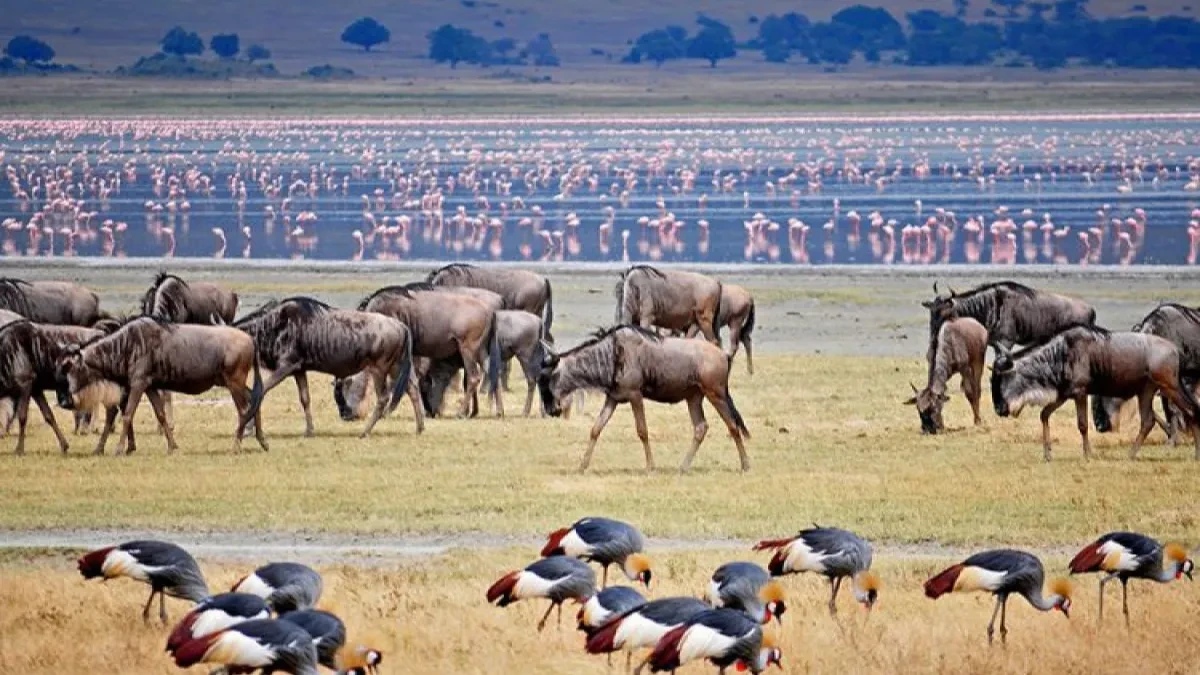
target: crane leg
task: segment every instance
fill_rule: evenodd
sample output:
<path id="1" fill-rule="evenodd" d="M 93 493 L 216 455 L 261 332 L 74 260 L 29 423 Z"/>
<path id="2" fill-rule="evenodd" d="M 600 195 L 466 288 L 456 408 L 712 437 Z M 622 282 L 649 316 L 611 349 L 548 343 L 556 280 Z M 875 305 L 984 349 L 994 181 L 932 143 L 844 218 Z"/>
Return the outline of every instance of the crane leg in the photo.
<path id="1" fill-rule="evenodd" d="M 156 593 L 158 592 L 156 589 L 152 588 L 151 592 L 148 598 L 146 603 L 142 614 L 144 622 L 148 624 L 149 620 L 150 608 Z"/>
<path id="2" fill-rule="evenodd" d="M 561 630 L 562 624 L 562 605 L 563 604 L 559 603 L 556 605 L 557 609 L 557 626 L 559 630 Z"/>
<path id="3" fill-rule="evenodd" d="M 987 636 L 989 645 L 993 644 L 994 626 L 1002 601 L 998 595 L 991 619 L 987 627 Z"/>
<path id="4" fill-rule="evenodd" d="M 830 580 L 831 590 L 831 595 L 829 603 L 830 616 L 836 616 L 837 612 L 836 603 L 836 598 L 839 591 L 842 579 L 841 577 L 835 577 Z"/>
<path id="5" fill-rule="evenodd" d="M 1002 644 L 1006 645 L 1007 630 L 1006 623 L 1006 608 L 1007 596 L 1004 596 L 1001 601 L 1000 606 L 1001 613 L 1000 632 Z"/>
<path id="6" fill-rule="evenodd" d="M 547 620 L 551 612 L 555 608 L 555 603 L 552 602 L 548 607 L 546 611 L 539 621 L 537 625 L 537 629 L 539 632 L 543 631 Z"/>
<path id="7" fill-rule="evenodd" d="M 1098 607 L 1099 617 L 1102 621 L 1103 614 L 1104 596 L 1105 585 L 1116 576 L 1112 574 L 1110 574 L 1100 579 L 1099 586 L 1099 600 Z"/>
<path id="8" fill-rule="evenodd" d="M 1123 610 L 1126 626 L 1128 628 L 1130 624 L 1130 618 L 1127 600 L 1127 578 L 1121 578 L 1122 588 L 1122 598 Z"/>
<path id="9" fill-rule="evenodd" d="M 649 657 L 647 657 L 636 667 L 632 670 L 632 675 L 640 675 L 643 669 L 645 668 L 649 661 Z"/>
<path id="10" fill-rule="evenodd" d="M 601 588 L 603 589 L 607 587 L 607 576 L 608 566 L 607 564 L 603 566 L 602 573 L 602 584 Z"/>
<path id="11" fill-rule="evenodd" d="M 163 625 L 167 625 L 168 621 L 168 617 L 167 612 L 165 606 L 165 595 L 161 590 L 159 593 L 159 599 L 160 611 L 159 615 Z"/>

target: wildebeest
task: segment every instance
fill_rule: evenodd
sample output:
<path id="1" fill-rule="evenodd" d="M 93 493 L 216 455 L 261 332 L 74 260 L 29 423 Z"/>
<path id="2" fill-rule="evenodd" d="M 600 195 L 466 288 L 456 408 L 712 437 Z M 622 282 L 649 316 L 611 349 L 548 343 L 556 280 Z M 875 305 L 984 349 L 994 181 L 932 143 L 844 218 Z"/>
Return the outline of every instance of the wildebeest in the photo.
<path id="1" fill-rule="evenodd" d="M 553 296 L 551 283 L 546 277 L 529 271 L 489 267 L 481 267 L 464 263 L 454 263 L 442 267 L 430 273 L 425 281 L 436 286 L 459 286 L 483 288 L 499 294 L 503 301 L 503 310 L 522 310 L 540 316 L 545 334 L 550 335 L 553 321 Z"/>
<path id="2" fill-rule="evenodd" d="M 497 325 L 501 358 L 506 363 L 515 357 L 522 368 L 527 384 L 527 392 L 523 413 L 527 418 L 531 413 L 538 377 L 544 358 L 542 342 L 544 325 L 541 318 L 534 314 L 520 310 L 503 310 L 497 313 Z M 421 381 L 421 391 L 427 412 L 435 416 L 441 405 L 443 396 L 454 376 L 461 368 L 461 361 L 456 357 L 435 362 Z"/>
<path id="3" fill-rule="evenodd" d="M 946 393 L 947 382 L 952 376 L 959 375 L 963 392 L 972 408 L 974 425 L 982 424 L 979 409 L 987 343 L 987 332 L 980 323 L 968 316 L 944 322 L 939 330 L 936 353 L 933 360 L 929 363 L 927 385 L 919 391 L 912 385 L 914 396 L 904 403 L 917 406 L 923 433 L 934 434 L 944 430 L 942 411 L 944 403 L 950 400 Z"/>
<path id="4" fill-rule="evenodd" d="M 233 324 L 239 302 L 238 295 L 213 283 L 201 281 L 188 282 L 173 274 L 161 272 L 143 296 L 141 303 L 142 314 L 175 323 L 210 324 Z"/>
<path id="5" fill-rule="evenodd" d="M 11 278 L 0 278 L 0 308 L 14 312 L 36 323 L 62 325 L 89 326 L 106 316 L 99 308 L 100 301 L 96 293 L 77 284 L 57 281 L 27 281 Z"/>
<path id="6" fill-rule="evenodd" d="M 1200 405 L 1180 377 L 1178 349 L 1164 338 L 1143 333 L 1122 332 L 1112 333 L 1097 327 L 1074 327 L 1058 334 L 1048 341 L 1011 354 L 1002 348 L 994 363 L 991 384 L 995 412 L 1002 417 L 1018 414 L 1026 404 L 1043 405 L 1042 416 L 1044 459 L 1050 460 L 1049 417 L 1069 399 L 1075 402 L 1077 421 L 1085 458 L 1091 455 L 1088 433 L 1088 395 L 1138 398 L 1142 425 L 1129 455 L 1133 459 L 1154 424 L 1152 405 L 1154 394 L 1160 390 L 1186 414 L 1193 429 L 1200 418 Z M 1200 461 L 1200 434 L 1196 434 L 1196 458 Z"/>
<path id="7" fill-rule="evenodd" d="M 1132 331 L 1161 336 L 1174 344 L 1179 351 L 1181 376 L 1190 390 L 1194 391 L 1196 382 L 1200 377 L 1200 311 L 1175 303 L 1161 303 L 1131 328 Z M 1105 397 L 1093 397 L 1092 410 L 1096 429 L 1102 433 L 1116 429 L 1119 410 L 1126 399 Z M 1164 425 L 1173 437 L 1175 432 L 1173 409 L 1164 398 L 1164 409 L 1167 414 L 1167 421 Z"/>
<path id="8" fill-rule="evenodd" d="M 295 379 L 306 425 L 305 436 L 314 434 L 307 375 L 309 370 L 344 378 L 363 371 L 375 384 L 377 399 L 374 411 L 362 433 L 365 438 L 381 417 L 394 408 L 409 389 L 412 366 L 412 341 L 408 328 L 397 319 L 372 312 L 337 309 L 310 297 L 294 297 L 279 301 L 271 301 L 232 324 L 254 338 L 260 363 L 272 372 L 264 387 L 263 397 L 288 376 Z M 419 433 L 423 427 L 423 417 L 414 387 L 411 395 Z"/>
<path id="9" fill-rule="evenodd" d="M 1030 345 L 1046 341 L 1063 330 L 1077 325 L 1090 326 L 1095 324 L 1096 313 L 1093 307 L 1079 300 L 1058 294 L 1040 291 L 1012 281 L 1003 281 L 978 286 L 962 294 L 951 291 L 949 296 L 936 295 L 934 300 L 920 303 L 930 311 L 930 336 L 927 360 L 932 362 L 936 351 L 938 334 L 942 323 L 953 318 L 970 317 L 981 323 L 987 332 L 990 346 L 1010 349 L 1015 345 Z M 936 281 L 933 290 L 938 294 Z"/>
<path id="10" fill-rule="evenodd" d="M 744 287 L 732 284 L 722 283 L 721 301 L 717 321 L 718 328 L 724 327 L 729 329 L 729 346 L 727 352 L 735 358 L 740 345 L 745 347 L 748 372 L 753 375 L 754 371 L 752 357 L 752 333 L 755 327 L 755 305 L 752 295 Z M 699 330 L 699 324 L 693 324 L 687 333 L 688 337 L 693 337 Z"/>
<path id="11" fill-rule="evenodd" d="M 54 432 L 61 451 L 65 454 L 69 446 L 44 395 L 44 390 L 54 388 L 53 377 L 48 381 L 45 375 L 47 363 L 53 374 L 53 364 L 59 355 L 61 348 L 56 341 L 30 321 L 21 319 L 0 326 L 0 396 L 14 401 L 14 413 L 18 426 L 18 437 L 14 454 L 24 455 L 28 407 L 31 399 L 36 403 L 44 419 Z"/>
<path id="12" fill-rule="evenodd" d="M 193 395 L 203 393 L 217 385 L 228 389 L 239 416 L 233 442 L 234 451 L 240 450 L 241 437 L 250 419 L 255 420 L 255 434 L 261 447 L 268 450 L 259 415 L 263 385 L 254 342 L 249 335 L 233 327 L 174 324 L 152 317 L 139 317 L 128 322 L 111 334 L 67 350 L 58 361 L 57 389 L 60 406 L 71 410 L 79 404 L 80 392 L 99 380 L 112 381 L 127 391 L 122 439 L 127 442 L 126 453 L 136 451 L 132 430 L 134 416 L 143 393 L 147 396 L 167 439 L 169 453 L 177 448 L 172 429 L 168 424 L 159 391 L 170 391 Z M 253 370 L 253 387 L 246 387 L 246 380 Z"/>
<path id="13" fill-rule="evenodd" d="M 581 462 L 580 472 L 587 469 L 600 434 L 609 421 L 618 403 L 628 402 L 633 410 L 637 432 L 645 453 L 647 471 L 654 468 L 645 417 L 643 400 L 667 403 L 687 402 L 694 429 L 692 445 L 681 466 L 681 471 L 687 472 L 707 432 L 702 402 L 707 399 L 724 421 L 737 448 L 742 470 L 747 471 L 750 465 L 742 440 L 750 435 L 729 391 L 730 359 L 721 349 L 705 341 L 659 336 L 648 330 L 637 326 L 622 325 L 599 331 L 572 349 L 557 354 L 546 344 L 546 357 L 539 379 L 539 388 L 546 411 L 553 416 L 561 414 L 563 400 L 580 388 L 601 390 L 606 394 L 605 402 L 591 430 L 589 443 Z"/>
<path id="14" fill-rule="evenodd" d="M 637 325 L 647 329 L 659 328 L 671 331 L 686 331 L 695 324 L 707 340 L 720 345 L 719 320 L 722 294 L 722 282 L 705 275 L 677 270 L 663 270 L 647 265 L 635 265 L 624 272 L 615 287 L 616 307 L 615 319 L 618 324 Z"/>
<path id="15" fill-rule="evenodd" d="M 465 363 L 467 393 L 460 408 L 459 416 L 467 416 L 477 409 L 478 393 L 486 360 L 488 380 L 500 396 L 498 389 L 500 358 L 496 313 L 482 302 L 471 297 L 442 290 L 425 283 L 412 283 L 405 285 L 384 287 L 367 296 L 358 306 L 358 310 L 376 312 L 398 319 L 408 327 L 411 333 L 413 354 L 420 364 L 417 369 L 418 375 L 428 369 L 428 361 L 458 356 Z M 353 419 L 365 387 L 362 380 L 366 375 L 360 374 L 335 381 L 335 401 L 343 419 Z"/>

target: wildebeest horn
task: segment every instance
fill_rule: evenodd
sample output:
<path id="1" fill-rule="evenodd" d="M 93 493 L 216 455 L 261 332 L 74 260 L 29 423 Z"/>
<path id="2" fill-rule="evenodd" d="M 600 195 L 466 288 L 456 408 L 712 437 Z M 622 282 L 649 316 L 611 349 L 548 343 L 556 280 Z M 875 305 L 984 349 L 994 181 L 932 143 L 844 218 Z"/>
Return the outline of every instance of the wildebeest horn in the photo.
<path id="1" fill-rule="evenodd" d="M 933 288 L 935 295 L 935 297 L 939 296 L 938 283 L 939 282 L 935 279 L 933 282 Z"/>
<path id="2" fill-rule="evenodd" d="M 910 387 L 912 390 L 914 394 L 920 393 L 919 392 L 919 391 L 911 381 L 910 382 Z"/>
<path id="3" fill-rule="evenodd" d="M 543 365 L 552 366 L 558 362 L 559 358 L 554 350 L 554 346 L 547 341 L 543 339 L 539 341 L 544 352 Z"/>

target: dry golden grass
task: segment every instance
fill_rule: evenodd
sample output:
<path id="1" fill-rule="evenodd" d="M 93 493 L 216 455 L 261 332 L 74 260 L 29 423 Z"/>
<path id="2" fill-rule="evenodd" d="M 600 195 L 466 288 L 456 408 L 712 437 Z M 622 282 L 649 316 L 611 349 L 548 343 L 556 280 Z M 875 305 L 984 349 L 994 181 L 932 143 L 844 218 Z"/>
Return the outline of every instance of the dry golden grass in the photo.
<path id="1" fill-rule="evenodd" d="M 915 412 L 903 404 L 910 380 L 920 382 L 925 368 L 921 359 L 764 355 L 752 380 L 737 360 L 732 392 L 754 435 L 748 444 L 752 472 L 739 474 L 732 444 L 715 414 L 692 475 L 681 477 L 675 471 L 692 436 L 685 406 L 648 405 L 651 438 L 660 470 L 647 476 L 628 407 L 622 407 L 602 437 L 589 475 L 574 473 L 599 401 L 592 396 L 586 413 L 569 419 L 437 419 L 418 438 L 406 402 L 366 440 L 356 438 L 362 423 L 344 424 L 335 417 L 327 378 L 312 378 L 318 437 L 305 439 L 294 386 L 287 382 L 267 398 L 264 411 L 271 452 L 262 454 L 250 440 L 243 455 L 230 454 L 233 412 L 223 399 L 178 400 L 175 419 L 182 452 L 167 457 L 148 410 L 138 411 L 139 451 L 134 457 L 91 457 L 93 438 L 77 439 L 69 457 L 61 460 L 46 427 L 35 420 L 27 457 L 0 456 L 1 528 L 26 529 L 78 527 L 311 531 L 541 533 L 589 512 L 629 519 L 653 535 L 693 538 L 779 536 L 812 521 L 848 526 L 878 541 L 964 543 L 983 542 L 1072 547 L 1117 527 L 1148 531 L 1162 537 L 1195 538 L 1196 518 L 1188 504 L 1200 479 L 1200 463 L 1192 461 L 1190 447 L 1147 446 L 1138 462 L 1126 460 L 1132 424 L 1118 437 L 1093 435 L 1100 460 L 1082 461 L 1071 405 L 1054 418 L 1056 454 L 1052 464 L 1041 462 L 1039 426 L 1034 412 L 1006 421 L 985 410 L 983 428 L 971 428 L 965 402 L 957 393 L 945 412 L 950 434 L 921 437 Z M 523 382 L 507 398 L 510 415 L 523 397 Z"/>
<path id="2" fill-rule="evenodd" d="M 875 564 L 886 585 L 870 620 L 843 594 L 839 619 L 831 620 L 824 606 L 828 586 L 812 575 L 785 580 L 789 607 L 782 633 L 785 673 L 858 673 L 1189 673 L 1200 663 L 1200 641 L 1192 630 L 1200 598 L 1191 584 L 1131 583 L 1132 630 L 1122 627 L 1117 589 L 1111 587 L 1105 624 L 1097 624 L 1095 577 L 1078 578 L 1072 618 L 1035 612 L 1020 598 L 1012 598 L 1009 609 L 1010 640 L 1007 648 L 986 646 L 984 631 L 993 604 L 989 595 L 947 596 L 934 602 L 922 596 L 921 583 L 950 560 L 880 560 Z M 485 604 L 484 589 L 504 572 L 528 563 L 534 552 L 511 550 L 485 553 L 465 551 L 394 567 L 321 567 L 327 586 L 321 606 L 344 617 L 352 641 L 365 641 L 384 650 L 383 673 L 622 673 L 623 656 L 610 670 L 603 659 L 582 654 L 582 636 L 574 630 L 574 606 L 566 606 L 563 629 L 538 634 L 533 627 L 545 605 L 538 600 L 501 609 Z M 124 579 L 106 584 L 83 581 L 63 553 L 29 559 L 6 555 L 0 568 L 0 673 L 179 673 L 162 649 L 168 629 L 156 623 L 144 626 L 139 616 L 147 587 Z M 701 593 L 712 570 L 722 562 L 758 556 L 744 551 L 660 553 L 653 597 Z M 231 564 L 200 560 L 213 588 L 221 591 L 259 563 Z M 188 605 L 172 600 L 168 607 L 173 622 L 182 616 Z M 1063 559 L 1046 560 L 1051 574 L 1064 568 Z M 683 673 L 708 673 L 706 666 L 688 666 Z"/>

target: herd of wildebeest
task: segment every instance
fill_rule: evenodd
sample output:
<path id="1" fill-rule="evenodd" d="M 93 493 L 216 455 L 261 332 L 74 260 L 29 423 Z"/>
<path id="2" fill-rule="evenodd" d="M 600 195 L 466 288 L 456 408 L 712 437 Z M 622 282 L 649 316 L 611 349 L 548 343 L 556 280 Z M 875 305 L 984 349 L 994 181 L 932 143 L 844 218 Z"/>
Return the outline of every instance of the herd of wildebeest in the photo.
<path id="1" fill-rule="evenodd" d="M 309 296 L 273 300 L 238 318 L 238 294 L 217 284 L 160 272 L 142 298 L 138 314 L 119 318 L 101 310 L 97 294 L 72 282 L 0 280 L 0 398 L 14 408 L 6 428 L 18 423 L 17 455 L 23 453 L 29 402 L 35 402 L 65 453 L 69 445 L 43 393 L 53 389 L 62 408 L 74 411 L 76 432 L 87 429 L 94 415 L 104 414 L 104 424 L 95 452 L 101 455 L 118 417 L 124 418 L 117 452 L 134 452 L 133 420 L 143 394 L 149 401 L 170 451 L 175 449 L 170 394 L 198 395 L 218 386 L 228 389 L 238 414 L 233 450 L 251 430 L 264 451 L 268 448 L 261 412 L 263 397 L 285 379 L 295 378 L 308 435 L 314 435 L 307 372 L 321 372 L 334 376 L 334 400 L 344 421 L 366 416 L 365 436 L 408 395 L 419 434 L 426 416 L 440 415 L 444 394 L 462 371 L 459 416 L 477 416 L 483 384 L 496 415 L 503 416 L 508 363 L 516 357 L 527 382 L 524 414 L 529 416 L 538 390 L 542 415 L 562 416 L 586 390 L 605 395 L 579 469 L 588 468 L 598 438 L 619 403 L 630 403 L 649 471 L 654 468 L 643 402 L 687 403 L 695 434 L 681 468 L 687 471 L 708 431 L 702 401 L 709 401 L 733 437 L 743 471 L 750 467 L 743 442 L 750 435 L 729 391 L 730 364 L 742 345 L 751 374 L 755 304 L 748 290 L 703 274 L 646 265 L 628 267 L 617 280 L 615 323 L 562 352 L 553 346 L 553 287 L 545 276 L 522 270 L 454 263 L 435 270 L 423 281 L 379 288 L 352 309 L 338 309 Z M 906 402 L 917 406 L 923 433 L 942 432 L 948 379 L 958 374 L 978 425 L 986 346 L 996 349 L 990 384 L 996 414 L 1016 417 L 1026 405 L 1041 405 L 1044 457 L 1050 459 L 1049 416 L 1067 401 L 1074 401 L 1085 456 L 1089 456 L 1088 396 L 1098 431 L 1115 430 L 1123 402 L 1137 398 L 1142 423 L 1130 455 L 1134 456 L 1157 421 L 1174 441 L 1185 426 L 1195 432 L 1200 413 L 1194 389 L 1200 370 L 1200 311 L 1173 303 L 1160 304 L 1128 332 L 1111 332 L 1097 325 L 1096 309 L 1080 300 L 1005 281 L 981 285 L 963 293 L 934 291 L 934 298 L 921 304 L 929 310 L 928 383 Z M 1153 412 L 1155 393 L 1163 397 L 1163 418 Z M 1200 433 L 1194 433 L 1197 460 L 1200 456 Z M 372 385 L 375 405 L 367 410 Z M 723 328 L 730 330 L 723 350 Z"/>

